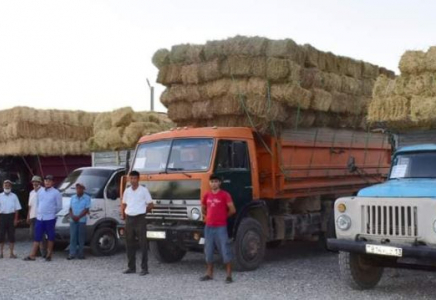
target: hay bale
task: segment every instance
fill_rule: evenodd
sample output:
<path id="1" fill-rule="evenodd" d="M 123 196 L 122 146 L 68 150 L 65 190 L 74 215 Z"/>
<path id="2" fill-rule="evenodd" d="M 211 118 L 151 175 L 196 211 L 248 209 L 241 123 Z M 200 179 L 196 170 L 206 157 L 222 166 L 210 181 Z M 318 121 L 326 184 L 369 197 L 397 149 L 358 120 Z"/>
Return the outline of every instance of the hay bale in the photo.
<path id="1" fill-rule="evenodd" d="M 390 96 L 393 92 L 395 88 L 396 84 L 396 80 L 393 80 L 384 75 L 380 75 L 377 79 L 374 85 L 373 90 L 373 97 L 376 98 L 381 98 Z"/>
<path id="2" fill-rule="evenodd" d="M 97 115 L 97 116 L 94 123 L 94 133 L 101 130 L 107 130 L 111 128 L 112 126 L 111 114 L 109 113 L 101 113 Z"/>
<path id="3" fill-rule="evenodd" d="M 314 125 L 316 117 L 314 112 L 309 110 L 305 111 L 293 108 L 288 110 L 288 118 L 283 124 L 285 128 L 304 128 L 311 127 Z"/>
<path id="4" fill-rule="evenodd" d="M 267 69 L 266 73 L 267 79 L 271 80 L 272 81 L 279 81 L 284 79 L 288 76 L 289 72 L 289 66 L 288 61 L 287 59 L 283 59 L 271 57 L 267 57 Z"/>
<path id="5" fill-rule="evenodd" d="M 283 58 L 288 58 L 300 65 L 304 65 L 305 55 L 305 51 L 291 39 L 286 39 L 282 40 L 269 40 L 266 50 L 266 56 L 270 57 Z"/>
<path id="6" fill-rule="evenodd" d="M 306 68 L 301 70 L 301 86 L 306 89 L 310 89 L 315 88 L 323 89 L 330 92 L 333 91 L 340 91 L 342 84 L 342 80 L 341 76 L 336 74 L 332 73 L 323 72 L 316 68 Z"/>
<path id="7" fill-rule="evenodd" d="M 418 74 L 424 72 L 426 68 L 426 53 L 422 51 L 406 51 L 402 56 L 399 63 L 399 68 L 402 73 L 407 74 Z"/>
<path id="8" fill-rule="evenodd" d="M 332 94 L 323 90 L 315 88 L 316 89 L 312 89 L 312 93 L 313 97 L 312 99 L 310 108 L 316 111 L 322 111 L 326 112 L 329 111 L 331 104 L 333 100 Z"/>
<path id="9" fill-rule="evenodd" d="M 204 61 L 204 46 L 202 45 L 189 45 L 189 46 L 186 52 L 186 59 L 185 63 L 189 64 L 200 63 Z"/>
<path id="10" fill-rule="evenodd" d="M 369 104 L 368 109 L 368 116 L 367 118 L 369 122 L 406 122 L 409 120 L 410 110 L 410 101 L 406 97 L 394 95 L 381 98 L 377 97 L 373 98 Z"/>
<path id="11" fill-rule="evenodd" d="M 211 119 L 213 118 L 212 101 L 214 100 L 206 100 L 208 101 L 203 101 L 195 102 L 192 106 L 192 114 L 194 119 Z"/>
<path id="12" fill-rule="evenodd" d="M 362 114 L 366 105 L 367 98 L 362 97 L 358 96 L 353 96 L 346 94 L 338 92 L 332 92 L 333 99 L 330 107 L 330 111 L 334 113 L 338 113 L 358 115 Z"/>
<path id="13" fill-rule="evenodd" d="M 264 79 L 262 79 L 255 77 L 251 77 L 247 82 L 247 94 L 255 96 L 267 97 L 269 87 L 268 86 L 268 81 Z"/>
<path id="14" fill-rule="evenodd" d="M 395 87 L 394 91 L 398 94 L 407 96 L 418 95 L 426 97 L 430 97 L 436 94 L 436 75 L 431 73 L 424 73 L 417 75 L 403 75 L 398 78 L 395 82 Z"/>
<path id="15" fill-rule="evenodd" d="M 315 48 L 312 46 L 308 44 L 304 44 L 303 47 L 305 51 L 305 61 L 304 66 L 308 68 L 319 68 L 318 64 L 319 62 L 319 55 L 320 51 L 319 51 Z"/>
<path id="16" fill-rule="evenodd" d="M 5 156 L 9 155 L 14 156 L 40 155 L 42 156 L 75 155 L 86 155 L 90 154 L 90 150 L 86 142 L 80 141 L 68 141 L 56 140 L 49 138 L 43 139 L 21 139 L 10 141 L 6 143 L 0 143 L 0 155 Z"/>
<path id="17" fill-rule="evenodd" d="M 176 123 L 180 121 L 188 120 L 192 119 L 193 115 L 192 114 L 192 105 L 189 103 L 185 101 L 180 101 L 173 103 L 169 104 L 168 109 L 168 117 Z"/>
<path id="18" fill-rule="evenodd" d="M 436 125 L 436 96 L 431 97 L 413 96 L 412 95 L 410 103 L 410 118 L 412 122 L 415 122 L 421 125 L 428 124 Z"/>
<path id="19" fill-rule="evenodd" d="M 299 84 L 301 80 L 301 72 L 302 68 L 301 65 L 297 64 L 297 63 L 290 60 L 288 60 L 289 68 L 289 74 L 287 78 L 287 81 L 290 83 L 294 83 Z"/>
<path id="20" fill-rule="evenodd" d="M 273 121 L 284 122 L 288 117 L 286 109 L 286 106 L 279 102 L 271 99 L 269 100 L 264 97 L 260 96 L 249 96 L 245 101 L 245 105 L 249 113 L 257 117 L 262 118 L 270 122 Z"/>
<path id="21" fill-rule="evenodd" d="M 436 46 L 433 46 L 429 48 L 425 56 L 425 60 L 426 70 L 429 72 L 436 72 Z"/>
<path id="22" fill-rule="evenodd" d="M 211 61 L 210 61 L 199 65 L 199 73 L 200 81 L 202 82 L 206 82 L 216 80 L 221 78 L 222 77 L 221 70 L 221 65 L 220 60 L 216 59 Z"/>
<path id="23" fill-rule="evenodd" d="M 198 84 L 200 81 L 200 72 L 199 65 L 197 64 L 190 64 L 192 65 L 187 65 L 183 66 L 181 70 L 182 74 L 182 80 L 183 84 Z"/>
<path id="24" fill-rule="evenodd" d="M 360 94 L 361 94 L 364 96 L 370 97 L 372 96 L 372 92 L 376 81 L 375 79 L 363 79 L 361 82 L 361 90 Z"/>
<path id="25" fill-rule="evenodd" d="M 311 105 L 312 93 L 308 90 L 304 89 L 300 86 L 296 84 L 275 84 L 271 86 L 271 97 L 276 100 L 284 103 L 288 106 L 303 109 L 309 109 Z"/>
<path id="26" fill-rule="evenodd" d="M 170 62 L 170 51 L 167 49 L 158 49 L 154 54 L 152 58 L 152 63 L 159 69 L 160 69 L 164 66 L 168 65 Z"/>
<path id="27" fill-rule="evenodd" d="M 340 64 L 339 60 L 337 56 L 330 52 L 326 52 L 328 53 L 325 53 L 325 67 L 326 71 L 332 73 L 336 74 L 340 74 L 339 65 Z"/>
<path id="28" fill-rule="evenodd" d="M 242 95 L 241 96 L 231 95 L 230 94 L 219 98 L 212 100 L 212 109 L 214 116 L 238 116 L 245 115 L 245 112 L 242 103 L 245 103 L 246 97 Z"/>
<path id="29" fill-rule="evenodd" d="M 380 67 L 379 69 L 379 73 L 380 75 L 384 75 L 389 78 L 391 79 L 395 79 L 396 77 L 395 73 L 394 72 L 383 67 Z"/>
<path id="30" fill-rule="evenodd" d="M 180 63 L 185 63 L 187 60 L 187 53 L 191 46 L 190 44 L 179 44 L 181 45 L 176 45 L 172 46 L 171 51 L 169 56 L 171 63 L 175 64 Z"/>
<path id="31" fill-rule="evenodd" d="M 361 81 L 357 79 L 347 76 L 341 76 L 341 86 L 340 91 L 343 93 L 351 94 L 353 95 L 357 95 L 361 94 Z"/>
<path id="32" fill-rule="evenodd" d="M 225 41 L 219 40 L 221 41 L 207 41 L 205 45 L 203 50 L 206 61 L 207 60 L 219 59 L 225 56 L 224 51 L 224 47 Z"/>
<path id="33" fill-rule="evenodd" d="M 255 37 L 235 36 L 224 41 L 223 50 L 225 55 L 229 56 L 232 55 L 255 56 L 264 56 L 266 49 L 268 41 L 266 38 L 260 37 Z"/>
<path id="34" fill-rule="evenodd" d="M 111 123 L 112 127 L 116 127 L 125 126 L 129 125 L 132 121 L 132 120 L 134 113 L 133 109 L 130 107 L 124 107 L 126 108 L 122 108 L 112 111 L 111 114 Z"/>
<path id="35" fill-rule="evenodd" d="M 204 85 L 207 98 L 215 98 L 220 97 L 226 94 L 227 94 L 230 89 L 230 88 L 232 81 L 231 79 L 219 79 L 221 80 L 217 80 L 209 82 L 208 82 Z"/>
<path id="36" fill-rule="evenodd" d="M 251 61 L 250 68 L 250 72 L 251 76 L 265 78 L 267 70 L 267 61 L 265 57 L 253 57 Z"/>
<path id="37" fill-rule="evenodd" d="M 362 62 L 361 64 L 362 68 L 362 77 L 366 79 L 374 79 L 378 77 L 379 73 L 379 67 L 375 65 L 366 62 Z"/>
<path id="38" fill-rule="evenodd" d="M 153 122 L 133 122 L 128 126 L 126 127 L 122 136 L 122 141 L 125 148 L 130 149 L 134 148 L 141 137 L 147 134 L 151 134 L 159 132 L 168 129 L 157 124 Z"/>

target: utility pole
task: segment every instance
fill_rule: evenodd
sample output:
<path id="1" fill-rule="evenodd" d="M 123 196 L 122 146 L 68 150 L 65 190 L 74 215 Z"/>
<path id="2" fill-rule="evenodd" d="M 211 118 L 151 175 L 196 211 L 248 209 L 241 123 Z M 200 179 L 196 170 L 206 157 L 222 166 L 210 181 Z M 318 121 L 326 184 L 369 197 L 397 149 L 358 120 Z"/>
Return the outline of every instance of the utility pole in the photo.
<path id="1" fill-rule="evenodd" d="M 154 86 L 151 85 L 148 79 L 148 77 L 146 80 L 149 88 L 150 90 L 150 111 L 154 111 Z"/>

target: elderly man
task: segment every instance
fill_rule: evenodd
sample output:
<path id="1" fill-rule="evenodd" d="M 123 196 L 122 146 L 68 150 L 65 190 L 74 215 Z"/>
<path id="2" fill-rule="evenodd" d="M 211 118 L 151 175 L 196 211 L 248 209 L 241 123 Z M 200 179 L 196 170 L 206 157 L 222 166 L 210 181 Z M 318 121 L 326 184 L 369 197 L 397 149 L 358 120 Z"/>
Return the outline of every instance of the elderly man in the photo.
<path id="1" fill-rule="evenodd" d="M 3 253 L 5 238 L 7 233 L 9 243 L 10 253 L 10 258 L 18 258 L 14 253 L 15 233 L 15 228 L 18 222 L 18 212 L 21 208 L 18 197 L 11 191 L 12 187 L 12 182 L 9 180 L 5 180 L 3 183 L 3 193 L 0 194 L 0 258 L 3 258 Z"/>
<path id="2" fill-rule="evenodd" d="M 30 238 L 33 242 L 35 234 L 36 216 L 37 194 L 41 187 L 42 182 L 42 178 L 39 176 L 33 176 L 31 181 L 33 188 L 29 195 L 28 204 L 28 210 L 27 223 L 29 224 L 30 228 L 29 232 Z M 41 254 L 44 258 L 46 255 L 46 250 L 47 242 L 45 238 L 44 239 L 44 240 L 40 245 Z"/>
<path id="3" fill-rule="evenodd" d="M 33 247 L 30 255 L 23 260 L 34 261 L 44 235 L 47 235 L 48 242 L 47 253 L 45 260 L 47 261 L 51 261 L 54 247 L 55 233 L 56 215 L 62 208 L 62 198 L 61 194 L 57 189 L 53 187 L 54 183 L 52 175 L 47 175 L 44 179 L 45 188 L 40 189 L 37 194 L 37 207 L 36 214 L 37 218 L 35 228 L 35 233 Z"/>
<path id="4" fill-rule="evenodd" d="M 75 259 L 77 254 L 77 259 L 85 259 L 83 251 L 86 235 L 86 223 L 87 219 L 86 215 L 90 212 L 89 211 L 91 204 L 91 198 L 85 193 L 85 188 L 84 184 L 80 183 L 76 183 L 76 195 L 72 196 L 70 202 L 70 208 L 69 212 L 70 216 L 70 249 L 69 256 L 66 258 L 69 260 Z"/>

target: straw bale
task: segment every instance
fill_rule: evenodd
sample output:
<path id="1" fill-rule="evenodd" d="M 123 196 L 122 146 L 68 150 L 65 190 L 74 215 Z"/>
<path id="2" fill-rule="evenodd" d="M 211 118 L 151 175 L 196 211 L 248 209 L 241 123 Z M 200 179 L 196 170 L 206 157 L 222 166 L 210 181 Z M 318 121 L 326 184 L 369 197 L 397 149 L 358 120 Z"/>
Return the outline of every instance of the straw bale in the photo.
<path id="1" fill-rule="evenodd" d="M 426 68 L 426 53 L 422 51 L 406 51 L 402 56 L 399 63 L 399 68 L 402 73 L 407 74 L 418 74 L 424 72 Z"/>
<path id="2" fill-rule="evenodd" d="M 271 86 L 271 97 L 276 100 L 286 103 L 290 107 L 294 107 L 304 109 L 308 109 L 311 104 L 312 93 L 308 90 L 304 89 L 300 86 L 296 84 L 275 84 Z"/>
<path id="3" fill-rule="evenodd" d="M 364 100 L 359 97 L 354 97 L 350 95 L 338 92 L 332 92 L 333 99 L 331 104 L 330 111 L 334 113 L 344 113 L 358 115 L 362 113 L 363 105 L 362 101 Z"/>
<path id="4" fill-rule="evenodd" d="M 182 80 L 183 84 L 198 84 L 200 81 L 200 71 L 199 64 L 193 64 L 189 65 L 186 65 L 182 67 L 181 72 Z"/>
<path id="5" fill-rule="evenodd" d="M 333 91 L 341 91 L 342 80 L 341 76 L 336 74 L 332 73 L 323 72 L 318 69 L 314 68 L 306 68 L 301 70 L 301 86 L 306 89 L 316 88 L 323 89 L 330 92 Z"/>
<path id="6" fill-rule="evenodd" d="M 172 100 L 170 96 L 170 91 L 169 93 L 170 88 L 166 88 L 162 93 L 160 96 L 160 101 L 166 108 L 170 104 Z"/>
<path id="7" fill-rule="evenodd" d="M 183 83 L 182 74 L 182 65 L 175 64 L 172 64 L 168 65 L 167 77 L 165 79 L 166 83 L 171 84 Z M 168 84 L 163 84 L 166 85 Z"/>
<path id="8" fill-rule="evenodd" d="M 286 39 L 282 40 L 269 40 L 266 50 L 266 54 L 268 57 L 285 58 L 289 58 L 293 61 L 301 65 L 305 64 L 304 63 L 305 55 L 305 51 L 291 39 Z"/>
<path id="9" fill-rule="evenodd" d="M 130 124 L 132 120 L 134 113 L 133 109 L 130 107 L 125 107 L 112 111 L 111 114 L 111 123 L 112 127 L 126 126 Z"/>
<path id="10" fill-rule="evenodd" d="M 436 126 L 436 96 L 432 97 L 412 96 L 410 103 L 410 117 L 413 122 L 422 123 L 429 123 Z"/>
<path id="11" fill-rule="evenodd" d="M 247 95 L 249 91 L 248 90 L 248 80 L 246 79 L 240 79 L 236 80 L 232 80 L 228 91 L 230 95 L 237 95 L 235 96 L 243 95 Z"/>
<path id="12" fill-rule="evenodd" d="M 267 68 L 267 61 L 265 57 L 253 57 L 251 61 L 250 70 L 251 77 L 252 76 L 264 78 L 266 76 Z"/>
<path id="13" fill-rule="evenodd" d="M 119 150 L 125 148 L 123 141 L 123 135 L 125 128 L 123 127 L 114 127 L 110 129 L 98 131 L 94 136 L 89 143 L 89 146 L 92 147 L 92 150 Z"/>
<path id="14" fill-rule="evenodd" d="M 313 96 L 313 98 L 311 104 L 311 109 L 319 111 L 325 111 L 325 112 L 329 111 L 333 98 L 331 93 L 325 91 L 317 88 L 316 88 L 312 90 Z"/>
<path id="15" fill-rule="evenodd" d="M 209 82 L 208 82 L 204 85 L 205 89 L 205 94 L 207 98 L 216 98 L 225 95 L 230 89 L 231 83 L 232 85 L 232 81 L 233 80 L 225 78 L 227 79 L 221 79 Z"/>
<path id="16" fill-rule="evenodd" d="M 152 63 L 159 69 L 160 69 L 164 66 L 168 65 L 170 62 L 170 51 L 166 49 L 158 49 L 154 54 L 152 58 Z"/>
<path id="17" fill-rule="evenodd" d="M 407 96 L 416 95 L 431 97 L 431 96 L 436 95 L 436 74 L 430 73 L 423 73 L 418 75 L 403 75 L 397 78 L 395 86 L 395 92 L 398 94 Z"/>
<path id="18" fill-rule="evenodd" d="M 384 75 L 380 75 L 374 84 L 373 91 L 373 97 L 375 98 L 382 97 L 386 97 L 390 96 L 393 92 L 395 88 L 396 84 L 396 80 L 393 80 Z"/>
<path id="19" fill-rule="evenodd" d="M 234 115 L 239 116 L 245 114 L 244 109 L 241 102 L 245 103 L 245 96 L 241 95 L 242 96 L 231 95 L 227 95 L 222 97 L 212 100 L 212 111 L 215 116 L 223 116 Z"/>
<path id="20" fill-rule="evenodd" d="M 265 77 L 266 75 L 267 64 L 265 58 L 261 57 L 246 57 L 240 56 L 241 57 L 231 56 L 222 61 L 221 68 L 221 74 L 227 77 L 237 76 L 242 77 L 249 77 L 253 76 L 260 77 Z"/>
<path id="21" fill-rule="evenodd" d="M 279 81 L 284 79 L 288 76 L 289 72 L 289 67 L 288 60 L 286 59 L 276 58 L 272 57 L 268 57 L 267 62 L 267 70 L 266 74 L 268 79 L 272 81 Z"/>
<path id="22" fill-rule="evenodd" d="M 380 75 L 384 75 L 389 78 L 391 79 L 395 79 L 396 77 L 395 73 L 394 72 L 383 67 L 379 67 L 379 73 Z"/>
<path id="23" fill-rule="evenodd" d="M 202 45 L 189 45 L 188 49 L 186 51 L 186 59 L 185 63 L 189 64 L 200 63 L 204 61 L 204 46 Z"/>
<path id="24" fill-rule="evenodd" d="M 211 81 L 213 80 L 220 79 L 222 76 L 220 69 L 221 67 L 220 61 L 216 58 L 215 60 L 203 63 L 199 65 L 199 73 L 200 81 L 203 82 Z"/>
<path id="25" fill-rule="evenodd" d="M 305 51 L 306 55 L 305 56 L 305 67 L 311 68 L 315 67 L 314 68 L 320 67 L 318 66 L 319 60 L 319 55 L 320 51 L 319 51 L 315 48 L 312 46 L 308 44 L 305 44 L 303 47 Z"/>
<path id="26" fill-rule="evenodd" d="M 362 62 L 362 77 L 368 79 L 374 79 L 378 77 L 379 73 L 379 67 L 375 65 L 366 62 Z"/>
<path id="27" fill-rule="evenodd" d="M 268 82 L 267 80 L 255 77 L 251 77 L 247 82 L 247 94 L 253 95 L 256 96 L 266 97 L 268 93 Z"/>
<path id="28" fill-rule="evenodd" d="M 168 117 L 172 120 L 177 123 L 179 121 L 192 119 L 192 106 L 193 105 L 188 102 L 184 101 L 180 101 L 178 102 L 170 103 L 168 106 Z"/>
<path id="29" fill-rule="evenodd" d="M 288 119 L 283 123 L 286 129 L 287 128 L 305 128 L 313 126 L 315 121 L 315 112 L 309 110 L 303 111 L 305 110 L 299 110 L 294 108 L 288 110 Z"/>
<path id="30" fill-rule="evenodd" d="M 219 41 L 207 41 L 205 45 L 203 50 L 206 61 L 207 60 L 219 59 L 225 56 L 224 53 L 224 47 L 225 41 L 221 40 Z"/>
<path id="31" fill-rule="evenodd" d="M 290 83 L 295 83 L 299 84 L 301 80 L 301 74 L 302 66 L 297 63 L 290 60 L 288 60 L 289 68 L 289 74 L 287 78 L 287 81 Z"/>
<path id="32" fill-rule="evenodd" d="M 85 155 L 91 153 L 86 141 L 68 141 L 56 140 L 49 138 L 44 139 L 21 139 L 9 141 L 5 143 L 0 143 L 0 155 L 3 156 L 9 155 L 14 156 L 19 156 L 36 155 L 47 156 L 70 155 Z"/>
<path id="33" fill-rule="evenodd" d="M 179 44 L 181 45 L 176 45 L 172 46 L 170 54 L 170 59 L 171 63 L 185 63 L 187 60 L 187 53 L 188 51 L 191 47 L 191 45 L 187 44 Z"/>
<path id="34" fill-rule="evenodd" d="M 253 115 L 267 120 L 268 121 L 275 121 L 284 122 L 288 117 L 286 110 L 286 106 L 278 101 L 272 100 L 269 101 L 266 97 L 258 96 L 251 96 L 246 99 L 245 104 L 248 112 Z"/>
<path id="35" fill-rule="evenodd" d="M 355 95 L 357 95 L 361 93 L 361 81 L 357 79 L 350 77 L 341 75 L 341 86 L 340 91 L 344 93 Z"/>
<path id="36" fill-rule="evenodd" d="M 122 140 L 124 147 L 129 149 L 134 148 L 138 141 L 143 135 L 156 133 L 170 128 L 166 127 L 153 122 L 133 122 L 128 126 L 126 127 L 124 132 L 122 136 Z"/>
<path id="37" fill-rule="evenodd" d="M 192 106 L 192 114 L 194 119 L 209 119 L 213 118 L 212 101 L 214 100 L 209 100 L 205 101 L 201 101 L 195 102 Z"/>
<path id="38" fill-rule="evenodd" d="M 225 40 L 223 48 L 225 55 L 234 55 L 255 56 L 264 56 L 266 49 L 268 41 L 266 38 L 260 37 L 254 37 L 236 36 Z"/>
<path id="39" fill-rule="evenodd" d="M 330 52 L 326 52 L 325 55 L 325 67 L 326 71 L 332 73 L 336 74 L 340 74 L 339 67 L 339 60 L 337 56 Z"/>
<path id="40" fill-rule="evenodd" d="M 410 110 L 410 101 L 405 97 L 397 95 L 394 95 L 381 98 L 377 97 L 373 98 L 369 104 L 368 109 L 368 118 L 367 118 L 369 122 L 381 122 L 400 121 L 400 122 L 409 120 Z"/>
<path id="41" fill-rule="evenodd" d="M 431 46 L 433 47 L 430 47 L 425 56 L 425 62 L 426 68 L 428 72 L 436 72 L 436 46 Z"/>
<path id="42" fill-rule="evenodd" d="M 361 94 L 365 96 L 371 97 L 372 95 L 373 88 L 375 84 L 376 80 L 371 78 L 371 79 L 366 78 L 368 79 L 363 79 L 361 82 Z"/>

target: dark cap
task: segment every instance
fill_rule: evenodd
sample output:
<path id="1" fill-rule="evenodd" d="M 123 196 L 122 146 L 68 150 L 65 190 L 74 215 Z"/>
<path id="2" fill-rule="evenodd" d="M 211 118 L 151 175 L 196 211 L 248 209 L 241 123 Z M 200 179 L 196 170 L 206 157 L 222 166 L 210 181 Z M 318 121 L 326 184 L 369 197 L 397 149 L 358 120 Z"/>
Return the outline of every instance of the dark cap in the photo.
<path id="1" fill-rule="evenodd" d="M 47 175 L 43 178 L 46 180 L 54 180 L 54 179 L 53 175 Z"/>
<path id="2" fill-rule="evenodd" d="M 221 177 L 216 174 L 212 174 L 209 178 L 210 181 L 215 180 L 217 180 L 221 182 L 222 181 Z"/>

